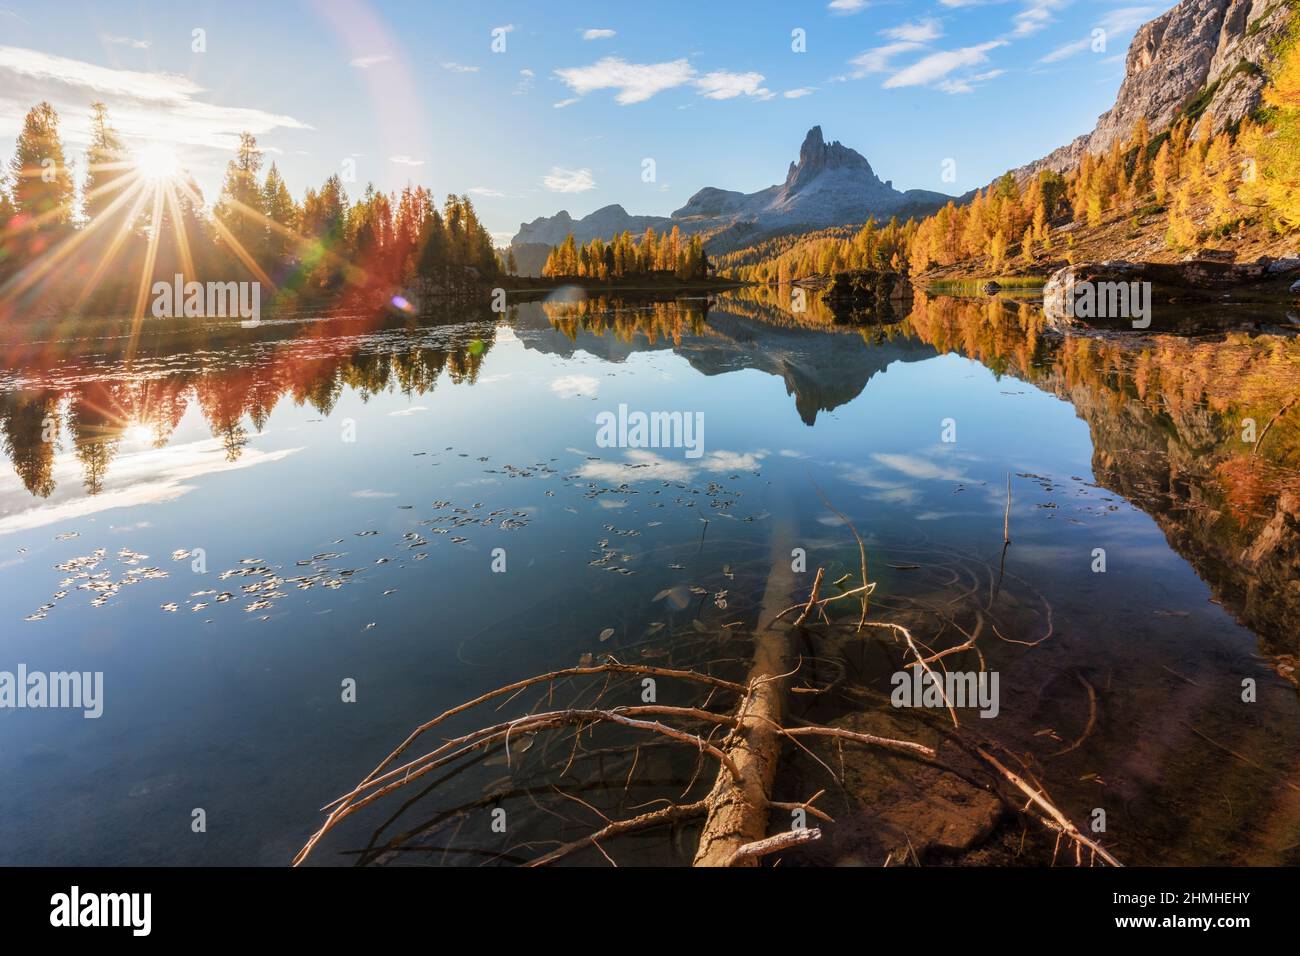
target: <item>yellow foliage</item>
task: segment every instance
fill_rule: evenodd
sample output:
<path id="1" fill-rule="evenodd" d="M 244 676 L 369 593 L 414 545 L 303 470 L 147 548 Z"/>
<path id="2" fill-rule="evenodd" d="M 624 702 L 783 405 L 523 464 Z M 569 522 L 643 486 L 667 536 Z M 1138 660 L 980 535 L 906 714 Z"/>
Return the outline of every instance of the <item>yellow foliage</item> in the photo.
<path id="1" fill-rule="evenodd" d="M 1258 174 L 1253 182 L 1248 184 L 1250 195 L 1267 206 L 1277 231 L 1290 231 L 1300 228 L 1300 153 L 1300 19 L 1292 28 L 1289 42 L 1284 46 L 1273 65 L 1271 81 L 1265 92 L 1265 103 L 1275 112 L 1267 130 L 1250 129 L 1247 146 L 1257 161 Z"/>

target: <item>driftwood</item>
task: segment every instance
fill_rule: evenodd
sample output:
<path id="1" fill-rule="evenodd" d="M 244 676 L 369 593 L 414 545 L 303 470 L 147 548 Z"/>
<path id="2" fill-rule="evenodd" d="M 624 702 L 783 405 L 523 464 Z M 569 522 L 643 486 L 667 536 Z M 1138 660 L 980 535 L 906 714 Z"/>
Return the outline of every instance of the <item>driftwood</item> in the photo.
<path id="1" fill-rule="evenodd" d="M 786 712 L 792 691 L 819 695 L 844 679 L 842 664 L 829 684 L 817 687 L 804 669 L 814 660 L 799 655 L 796 640 L 811 636 L 809 629 L 832 624 L 825 611 L 833 602 L 855 596 L 865 601 L 876 585 L 865 581 L 866 549 L 856 530 L 863 584 L 823 598 L 824 569 L 818 569 L 805 601 L 773 613 L 793 593 L 787 581 L 770 582 L 757 620 L 769 622 L 756 633 L 746 679 L 726 680 L 699 668 L 664 667 L 627 663 L 614 658 L 553 671 L 505 685 L 448 710 L 419 726 L 359 784 L 322 808 L 327 818 L 293 859 L 300 866 L 335 827 L 364 808 L 419 781 L 419 790 L 431 789 L 489 753 L 503 753 L 509 765 L 540 740 L 533 757 L 559 742 L 568 755 L 549 789 L 569 802 L 571 813 L 558 813 L 537 803 L 532 789 L 511 790 L 566 826 L 581 825 L 584 812 L 599 818 L 592 831 L 575 839 L 519 844 L 502 851 L 467 851 L 496 860 L 543 866 L 592 850 L 613 866 L 619 849 L 610 845 L 629 835 L 667 826 L 680 836 L 684 824 L 700 821 L 699 839 L 690 856 L 696 866 L 758 866 L 765 858 L 821 839 L 823 829 L 792 826 L 795 811 L 833 825 L 831 817 L 815 805 L 822 791 L 798 803 L 772 799 L 779 760 L 787 744 L 806 754 L 838 783 L 839 775 L 805 746 L 810 737 L 879 749 L 942 766 L 937 750 L 927 745 L 798 720 Z M 903 623 L 859 619 L 851 631 L 889 632 L 903 656 L 944 686 L 931 665 L 946 669 L 948 659 L 970 652 L 985 669 L 978 642 L 987 621 L 995 637 L 1031 648 L 1052 635 L 1051 606 L 1043 599 L 1047 633 L 1034 642 L 1009 639 L 1000 631 L 994 607 L 1003 573 L 985 563 L 990 589 L 968 631 L 947 609 L 954 601 L 980 598 L 981 574 L 960 557 L 951 563 L 952 585 L 964 576 L 971 582 L 950 602 L 928 605 L 940 625 L 937 634 L 922 641 Z M 991 782 L 966 780 L 993 790 L 1008 783 L 1024 804 L 1020 811 L 1034 819 L 1075 846 L 1077 859 L 1120 865 L 1111 853 L 1076 828 L 1029 773 L 1014 773 L 989 752 L 997 745 L 962 728 L 953 702 L 944 698 L 952 724 L 944 735 L 983 762 Z M 637 806 L 625 806 L 644 749 L 696 752 L 696 771 L 677 801 L 662 798 Z M 630 769 L 601 779 L 622 783 L 624 797 L 617 810 L 597 806 L 580 796 L 584 788 L 562 783 L 574 764 L 630 755 Z M 613 706 L 605 698 L 631 683 L 648 677 L 696 689 L 697 702 L 681 706 L 653 703 Z M 424 737 L 451 719 L 488 704 L 523 706 L 522 694 L 541 695 L 524 713 L 419 747 Z M 619 728 L 638 742 L 587 749 L 582 744 L 600 726 Z M 1088 725 L 1066 753 L 1082 745 L 1096 721 L 1096 695 L 1080 675 L 1091 702 Z M 491 803 L 482 797 L 444 815 L 456 820 Z M 705 796 L 687 799 L 703 776 L 710 768 L 715 776 Z M 949 626 L 963 637 L 945 647 L 931 647 Z M 563 706 L 556 702 L 557 692 L 577 686 L 577 694 Z"/>
<path id="2" fill-rule="evenodd" d="M 727 752 L 739 771 L 736 777 L 719 773 L 707 800 L 709 813 L 694 860 L 696 866 L 757 865 L 757 857 L 747 857 L 738 862 L 734 859 L 743 845 L 759 841 L 766 834 L 769 801 L 780 752 L 782 719 L 789 678 L 795 669 L 789 637 L 770 629 L 756 641 L 754 664 L 750 674 L 751 693 L 746 695 L 738 714 L 739 725 L 728 738 Z"/>
<path id="3" fill-rule="evenodd" d="M 799 666 L 790 667 L 789 640 L 783 635 L 771 633 L 758 641 L 750 680 L 742 685 L 692 671 L 628 664 L 617 661 L 551 672 L 499 688 L 449 710 L 422 725 L 356 787 L 323 807 L 329 816 L 294 858 L 293 865 L 301 865 L 329 832 L 356 812 L 450 764 L 500 745 L 510 754 L 510 738 L 566 727 L 588 728 L 605 723 L 650 734 L 694 749 L 716 761 L 720 769 L 709 797 L 686 804 L 673 804 L 623 820 L 606 820 L 606 825 L 581 839 L 565 843 L 528 863 L 543 866 L 590 847 L 605 853 L 602 842 L 633 832 L 706 814 L 705 836 L 701 841 L 696 865 L 753 865 L 765 854 L 803 842 L 803 838 L 778 843 L 761 853 L 741 849 L 764 839 L 769 811 L 801 809 L 826 822 L 831 819 L 811 804 L 816 797 L 799 804 L 774 803 L 769 799 L 781 742 L 803 736 L 822 735 L 924 757 L 933 757 L 933 749 L 915 743 L 820 726 L 785 728 L 780 720 L 787 683 Z M 595 674 L 643 674 L 680 679 L 741 695 L 734 714 L 718 714 L 702 708 L 659 705 L 572 708 L 542 711 L 484 727 L 447 740 L 427 752 L 394 767 L 395 762 L 428 731 L 474 707 L 534 686 Z M 671 721 L 725 728 L 729 732 L 718 745 L 701 733 L 686 730 Z"/>
<path id="4" fill-rule="evenodd" d="M 755 861 L 759 858 L 782 849 L 818 840 L 822 837 L 820 828 L 806 828 L 786 831 L 771 837 L 742 846 L 735 851 L 726 865 L 737 866 L 749 861 Z"/>

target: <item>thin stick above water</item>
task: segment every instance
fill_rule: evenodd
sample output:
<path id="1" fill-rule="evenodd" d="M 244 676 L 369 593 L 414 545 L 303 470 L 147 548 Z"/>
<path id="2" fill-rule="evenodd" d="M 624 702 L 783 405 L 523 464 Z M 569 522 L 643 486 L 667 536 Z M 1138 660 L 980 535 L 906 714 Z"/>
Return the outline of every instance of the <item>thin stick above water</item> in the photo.
<path id="1" fill-rule="evenodd" d="M 1009 531 L 1009 520 L 1012 502 L 1011 481 L 1011 472 L 1007 473 L 1007 496 L 1006 507 L 1004 515 L 1004 544 L 1010 544 Z"/>

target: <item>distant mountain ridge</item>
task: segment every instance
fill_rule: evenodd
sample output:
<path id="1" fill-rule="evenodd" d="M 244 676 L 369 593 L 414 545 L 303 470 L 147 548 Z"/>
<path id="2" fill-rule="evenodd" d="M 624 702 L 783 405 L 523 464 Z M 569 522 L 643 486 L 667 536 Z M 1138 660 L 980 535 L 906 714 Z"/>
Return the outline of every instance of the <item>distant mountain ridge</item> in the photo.
<path id="1" fill-rule="evenodd" d="M 669 217 L 631 215 L 619 204 L 608 205 L 578 220 L 565 211 L 521 225 L 511 244 L 520 260 L 522 253 L 533 259 L 539 249 L 560 244 L 571 232 L 580 244 L 596 238 L 608 239 L 626 230 L 638 235 L 648 228 L 663 230 L 678 226 L 683 233 L 711 232 L 710 251 L 723 251 L 734 244 L 752 242 L 758 235 L 864 222 L 869 218 L 922 214 L 938 209 L 953 197 L 925 190 L 900 191 L 878 177 L 865 157 L 837 141 L 826 143 L 820 126 L 813 126 L 805 136 L 797 161 L 790 164 L 785 181 L 751 194 L 714 187 L 703 187 Z M 520 271 L 529 271 L 521 260 Z"/>

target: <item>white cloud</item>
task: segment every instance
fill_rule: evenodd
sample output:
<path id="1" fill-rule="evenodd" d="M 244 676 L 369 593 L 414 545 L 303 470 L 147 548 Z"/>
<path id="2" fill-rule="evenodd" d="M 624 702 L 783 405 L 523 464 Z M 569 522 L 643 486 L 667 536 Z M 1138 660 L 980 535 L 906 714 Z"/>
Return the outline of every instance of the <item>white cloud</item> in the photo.
<path id="1" fill-rule="evenodd" d="M 1086 37 L 1059 47 L 1040 58 L 1039 62 L 1044 64 L 1057 62 L 1074 56 L 1088 49 L 1092 42 L 1090 37 Z"/>
<path id="2" fill-rule="evenodd" d="M 565 193 L 577 193 L 594 189 L 596 185 L 591 170 L 586 168 L 574 170 L 567 169 L 556 166 L 542 180 L 544 186 L 551 191 Z"/>
<path id="3" fill-rule="evenodd" d="M 973 46 L 930 54 L 913 64 L 893 74 L 883 84 L 885 88 L 896 88 L 936 83 L 960 68 L 980 65 L 988 61 L 988 51 L 1007 45 L 1006 41 L 996 40 Z"/>
<path id="4" fill-rule="evenodd" d="M 616 35 L 616 31 L 612 29 L 595 28 L 585 30 L 583 34 L 583 40 L 588 41 L 611 38 Z"/>
<path id="5" fill-rule="evenodd" d="M 695 77 L 695 71 L 686 59 L 653 64 L 639 64 L 629 63 L 617 57 L 605 57 L 593 64 L 556 70 L 555 75 L 579 97 L 598 90 L 611 89 L 618 90 L 615 99 L 620 105 L 628 105 L 645 101 L 660 92 L 684 85 Z"/>
<path id="6" fill-rule="evenodd" d="M 1027 36 L 1042 30 L 1054 21 L 1053 13 L 1069 4 L 1070 0 L 1028 0 L 1024 9 L 1013 17 L 1014 35 L 1018 37 Z"/>
<path id="7" fill-rule="evenodd" d="M 241 131 L 262 135 L 278 129 L 311 130 L 311 126 L 292 117 L 250 108 L 217 105 L 198 98 L 208 91 L 189 78 L 177 74 L 116 69 L 23 48 L 0 46 L 0 133 L 17 130 L 31 104 L 48 99 L 63 116 L 62 134 L 70 144 L 87 144 L 90 136 L 89 103 L 99 99 L 106 103 L 114 126 L 128 139 L 164 140 L 181 145 L 200 146 L 228 152 L 237 148 Z"/>
<path id="8" fill-rule="evenodd" d="M 1115 9 L 1102 18 L 1099 27 L 1103 32 L 1103 39 L 1108 42 L 1112 35 L 1123 35 L 1131 32 L 1161 12 L 1162 8 L 1153 6 L 1136 6 Z M 1058 62 L 1088 50 L 1093 46 L 1094 38 L 1090 30 L 1089 35 L 1056 48 L 1041 58 L 1038 62 L 1046 64 Z"/>
<path id="9" fill-rule="evenodd" d="M 869 0 L 832 0 L 828 5 L 828 9 L 837 13 L 856 13 L 866 8 L 869 4 Z"/>
<path id="10" fill-rule="evenodd" d="M 1162 12 L 1163 7 L 1155 6 L 1122 7 L 1113 11 L 1103 19 L 1103 28 L 1112 33 L 1117 33 L 1134 30 Z"/>
<path id="11" fill-rule="evenodd" d="M 138 39 L 130 37 L 109 35 L 101 35 L 101 40 L 107 44 L 125 46 L 135 49 L 146 50 L 152 48 L 152 41 L 145 39 Z"/>
<path id="12" fill-rule="evenodd" d="M 921 49 L 923 44 L 906 41 L 902 41 L 889 44 L 863 52 L 850 61 L 857 68 L 852 75 L 857 79 L 869 73 L 875 73 L 886 72 L 891 69 L 890 59 L 901 54 Z"/>
<path id="13" fill-rule="evenodd" d="M 481 186 L 476 186 L 468 189 L 468 193 L 472 195 L 488 198 L 505 198 L 506 194 L 498 190 Z"/>
<path id="14" fill-rule="evenodd" d="M 756 72 L 734 73 L 719 70 L 711 72 L 700 77 L 693 81 L 695 86 L 701 91 L 701 95 L 711 99 L 723 100 L 735 98 L 740 95 L 769 99 L 775 94 L 762 86 L 764 75 Z"/>
<path id="15" fill-rule="evenodd" d="M 569 98 L 555 102 L 553 105 L 554 108 L 564 108 L 578 102 L 579 98 L 575 97 L 573 98 Z"/>
<path id="16" fill-rule="evenodd" d="M 783 96 L 788 99 L 795 99 L 810 95 L 815 92 L 816 88 L 803 87 L 790 90 L 784 92 Z"/>
<path id="17" fill-rule="evenodd" d="M 451 72 L 462 73 L 478 73 L 480 68 L 477 66 L 471 66 L 452 61 L 440 63 L 443 69 Z"/>
<path id="18" fill-rule="evenodd" d="M 965 78 L 945 80 L 937 84 L 937 88 L 946 93 L 953 94 L 971 94 L 978 85 L 1005 74 L 1005 70 L 996 69 L 985 72 L 971 75 Z"/>
<path id="19" fill-rule="evenodd" d="M 405 154 L 389 156 L 390 162 L 399 165 L 411 167 L 417 167 L 425 165 L 425 160 L 415 158 Z"/>
<path id="20" fill-rule="evenodd" d="M 522 95 L 528 93 L 533 89 L 535 81 L 535 74 L 533 70 L 529 69 L 520 69 L 519 74 L 520 78 L 513 92 L 513 95 Z"/>
<path id="21" fill-rule="evenodd" d="M 372 67 L 392 60 L 391 56 L 387 54 L 374 54 L 354 58 L 349 61 L 349 65 L 358 69 L 368 69 Z"/>
<path id="22" fill-rule="evenodd" d="M 906 23 L 881 31 L 884 36 L 897 41 L 903 41 L 915 43 L 925 43 L 940 38 L 943 34 L 942 26 L 939 20 L 934 18 L 925 18 L 920 20 Z"/>

